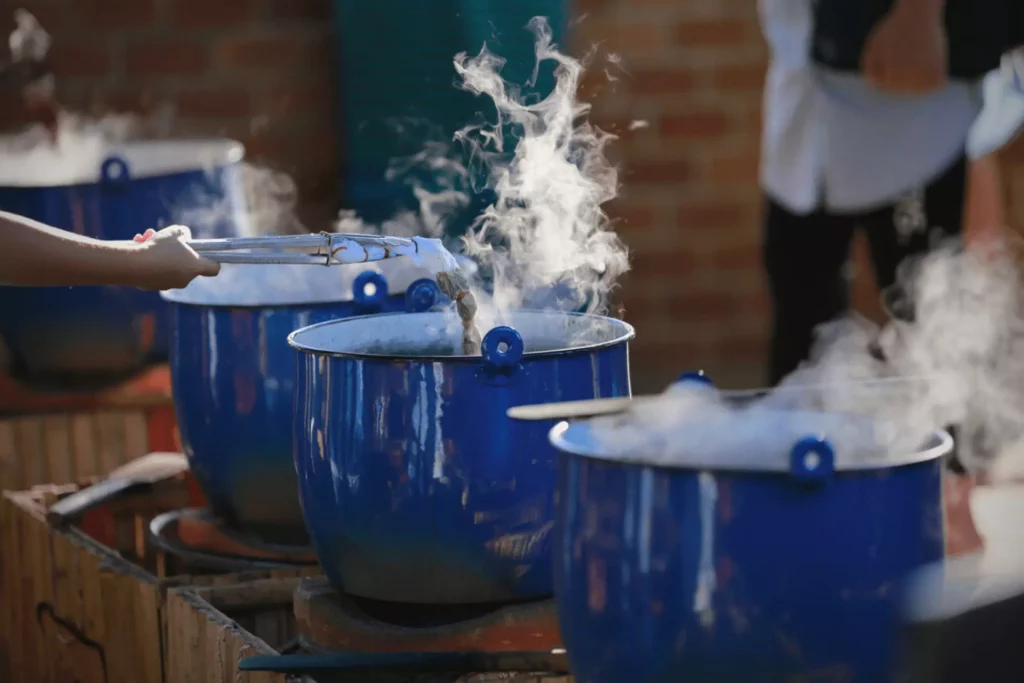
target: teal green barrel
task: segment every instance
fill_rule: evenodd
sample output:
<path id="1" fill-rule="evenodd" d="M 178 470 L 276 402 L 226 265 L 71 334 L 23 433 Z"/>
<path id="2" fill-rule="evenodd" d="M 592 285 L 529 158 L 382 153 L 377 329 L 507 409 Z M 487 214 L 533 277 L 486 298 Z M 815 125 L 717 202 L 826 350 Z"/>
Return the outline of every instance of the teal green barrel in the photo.
<path id="1" fill-rule="evenodd" d="M 494 106 L 489 100 L 458 89 L 453 61 L 457 53 L 477 54 L 486 41 L 489 51 L 507 60 L 502 75 L 511 83 L 526 84 L 535 68 L 534 36 L 526 25 L 535 15 L 547 18 L 557 44 L 562 44 L 568 28 L 570 3 L 566 0 L 397 0 L 386 1 L 335 0 L 339 66 L 342 169 L 341 187 L 344 205 L 370 222 L 379 223 L 403 209 L 416 209 L 409 181 L 412 177 L 427 189 L 435 189 L 436 174 L 425 173 L 389 179 L 387 170 L 392 161 L 421 153 L 429 143 L 452 143 L 455 132 L 483 116 L 494 121 Z M 488 199 L 485 191 L 470 192 L 471 204 L 461 215 L 453 216 L 447 227 L 449 237 L 461 234 Z M 549 70 L 542 70 L 535 86 L 523 89 L 524 94 L 548 95 L 554 83 Z M 453 153 L 460 154 L 459 146 L 452 144 Z"/>

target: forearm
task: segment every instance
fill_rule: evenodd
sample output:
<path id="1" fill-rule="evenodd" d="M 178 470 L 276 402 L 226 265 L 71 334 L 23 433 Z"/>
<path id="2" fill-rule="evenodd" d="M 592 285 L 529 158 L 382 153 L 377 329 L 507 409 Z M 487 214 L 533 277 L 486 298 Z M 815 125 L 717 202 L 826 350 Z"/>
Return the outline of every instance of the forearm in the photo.
<path id="1" fill-rule="evenodd" d="M 14 214 L 0 212 L 0 284 L 19 286 L 135 285 L 137 280 L 134 254 L 139 250 L 130 242 L 107 242 L 85 237 L 51 227 Z"/>

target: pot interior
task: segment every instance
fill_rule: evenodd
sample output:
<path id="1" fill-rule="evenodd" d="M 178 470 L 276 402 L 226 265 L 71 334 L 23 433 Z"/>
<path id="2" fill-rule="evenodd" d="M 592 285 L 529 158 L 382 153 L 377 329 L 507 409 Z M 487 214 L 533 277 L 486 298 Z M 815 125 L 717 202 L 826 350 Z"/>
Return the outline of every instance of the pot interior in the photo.
<path id="1" fill-rule="evenodd" d="M 296 331 L 289 338 L 289 343 L 298 350 L 320 354 L 428 360 L 462 356 L 462 324 L 452 311 L 422 313 L 392 314 L 359 317 L 322 323 Z M 633 328 L 623 321 L 600 316 L 549 311 L 519 311 L 501 317 L 496 323 L 513 328 L 523 338 L 525 355 L 540 355 L 603 347 L 628 342 L 634 335 Z M 481 334 L 486 335 L 488 329 L 481 327 Z"/>

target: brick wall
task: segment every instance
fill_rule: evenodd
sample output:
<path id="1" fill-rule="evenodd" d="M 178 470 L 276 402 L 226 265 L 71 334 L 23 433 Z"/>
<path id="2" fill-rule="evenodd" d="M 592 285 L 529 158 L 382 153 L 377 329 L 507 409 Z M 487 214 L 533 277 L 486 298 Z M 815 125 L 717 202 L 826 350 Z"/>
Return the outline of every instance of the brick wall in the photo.
<path id="1" fill-rule="evenodd" d="M 24 0 L 0 2 L 0 29 L 5 37 L 13 26 L 13 10 L 21 6 L 33 13 L 53 36 L 52 54 L 60 99 L 71 109 L 98 113 L 111 110 L 147 113 L 164 104 L 175 108 L 171 131 L 178 135 L 224 135 L 244 141 L 250 159 L 294 175 L 303 197 L 303 218 L 316 221 L 333 215 L 337 190 L 337 159 L 334 124 L 334 90 L 330 0 Z M 14 107 L 2 107 L 9 127 Z"/>
<path id="2" fill-rule="evenodd" d="M 595 103 L 593 119 L 622 137 L 612 150 L 623 170 L 624 192 L 611 208 L 622 235 L 633 251 L 634 271 L 623 281 L 620 298 L 625 317 L 639 328 L 631 365 L 638 390 L 658 389 L 682 370 L 703 367 L 725 385 L 752 385 L 761 380 L 768 311 L 759 259 L 760 199 L 757 183 L 761 92 L 767 53 L 756 21 L 755 0 L 576 0 L 578 15 L 587 15 L 575 27 L 572 42 L 577 53 L 598 42 L 603 50 L 620 54 L 628 73 L 609 84 L 602 76 L 588 81 L 585 95 Z M 334 207 L 337 162 L 333 126 L 329 0 L 25 0 L 52 34 L 61 95 L 73 107 L 147 109 L 159 102 L 172 102 L 178 108 L 177 132 L 231 135 L 246 142 L 251 157 L 296 175 L 308 217 L 325 218 Z M 1024 226 L 1024 144 L 1022 140 L 1002 155 L 1012 219 Z M 878 311 L 868 269 L 861 255 L 856 299 L 862 308 Z M 0 4 L 0 19 L 7 21 L 16 5 Z M 643 119 L 651 126 L 630 132 L 629 121 Z"/>
<path id="3" fill-rule="evenodd" d="M 625 318 L 638 327 L 632 365 L 637 389 L 659 389 L 683 370 L 702 367 L 723 384 L 752 384 L 760 380 L 767 314 L 759 251 L 760 198 L 757 181 L 761 95 L 767 53 L 757 24 L 756 5 L 752 0 L 579 0 L 580 11 L 586 14 L 572 38 L 579 48 L 599 41 L 601 49 L 620 54 L 627 72 L 617 81 L 606 84 L 597 69 L 587 91 L 595 105 L 594 119 L 622 136 L 612 152 L 620 156 L 624 191 L 612 209 L 619 220 L 619 231 L 633 251 L 633 270 L 624 281 L 620 297 Z M 650 127 L 628 132 L 629 120 L 647 120 Z"/>

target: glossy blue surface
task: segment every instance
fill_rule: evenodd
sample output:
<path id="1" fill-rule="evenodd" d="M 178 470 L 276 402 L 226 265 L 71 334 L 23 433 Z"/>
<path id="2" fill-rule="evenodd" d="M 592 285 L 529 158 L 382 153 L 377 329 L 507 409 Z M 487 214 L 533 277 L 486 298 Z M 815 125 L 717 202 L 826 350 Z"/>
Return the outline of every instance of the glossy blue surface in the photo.
<path id="1" fill-rule="evenodd" d="M 445 604 L 494 602 L 543 597 L 552 594 L 550 535 L 553 524 L 557 453 L 545 437 L 553 422 L 512 422 L 504 414 L 509 407 L 526 404 L 629 395 L 628 344 L 633 329 L 619 321 L 591 316 L 568 316 L 576 321 L 601 320 L 607 333 L 601 343 L 560 352 L 531 353 L 537 331 L 550 321 L 555 335 L 563 334 L 565 315 L 540 312 L 521 312 L 513 315 L 512 329 L 500 327 L 484 336 L 484 357 L 359 355 L 367 339 L 380 341 L 378 353 L 386 354 L 400 322 L 420 350 L 445 329 L 440 314 L 371 317 L 337 322 L 296 332 L 291 339 L 298 350 L 295 453 L 303 510 L 315 550 L 328 577 L 339 590 L 362 597 L 403 602 Z"/>
<path id="2" fill-rule="evenodd" d="M 388 293 L 387 282 L 378 274 L 363 273 L 354 281 L 355 299 L 349 301 L 258 307 L 225 306 L 175 302 L 170 292 L 172 317 L 171 368 L 175 406 L 182 444 L 192 469 L 214 512 L 237 527 L 250 531 L 266 541 L 297 545 L 307 542 L 298 496 L 292 453 L 292 424 L 296 354 L 287 345 L 287 336 L 294 330 L 318 322 L 385 311 L 422 310 L 443 299 L 432 282 L 414 281 L 404 294 L 378 298 L 361 295 L 367 280 L 375 281 L 378 292 Z M 423 289 L 433 285 L 432 296 L 424 296 Z"/>
<path id="3" fill-rule="evenodd" d="M 115 379 L 150 363 L 167 359 L 169 334 L 167 306 L 156 292 L 112 287 L 36 288 L 0 287 L 0 337 L 14 357 L 15 373 L 36 377 L 108 377 Z M 52 187 L 0 187 L 0 210 L 17 214 L 82 235 L 109 240 L 131 240 L 135 234 L 176 223 L 198 209 L 215 206 L 217 210 L 205 212 L 200 226 L 189 220 L 196 237 L 224 237 L 236 234 L 238 220 L 246 208 L 238 164 L 234 162 L 203 168 L 202 158 L 194 160 L 189 171 L 132 178 L 126 160 L 113 156 L 105 162 L 98 182 Z M 232 142 L 211 141 L 213 145 L 230 146 Z"/>
<path id="4" fill-rule="evenodd" d="M 789 472 L 708 472 L 621 462 L 573 453 L 561 454 L 555 544 L 555 580 L 560 626 L 576 681 L 580 683 L 727 683 L 809 681 L 877 683 L 889 680 L 898 622 L 896 584 L 914 568 L 943 558 L 944 549 L 940 456 L 949 451 L 950 441 L 941 441 L 927 459 L 886 469 L 835 470 L 831 447 L 818 440 L 797 443 Z M 815 449 L 825 467 L 808 468 L 802 457 Z"/>

